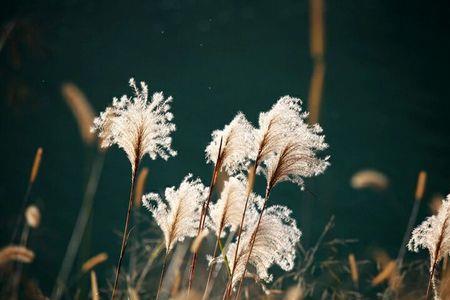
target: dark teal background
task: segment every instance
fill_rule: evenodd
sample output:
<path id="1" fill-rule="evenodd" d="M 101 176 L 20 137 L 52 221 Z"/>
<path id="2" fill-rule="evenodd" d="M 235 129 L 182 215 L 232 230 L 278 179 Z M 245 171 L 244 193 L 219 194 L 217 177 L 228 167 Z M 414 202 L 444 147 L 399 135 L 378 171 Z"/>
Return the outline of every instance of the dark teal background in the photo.
<path id="1" fill-rule="evenodd" d="M 112 97 L 131 92 L 126 83 L 131 76 L 149 83 L 151 91 L 162 91 L 174 97 L 173 110 L 177 127 L 173 145 L 180 155 L 168 161 L 144 161 L 150 170 L 146 191 L 162 191 L 165 186 L 178 184 L 186 173 L 191 172 L 208 182 L 212 166 L 205 165 L 204 152 L 212 130 L 224 127 L 240 109 L 255 125 L 260 111 L 267 110 L 280 96 L 288 94 L 307 100 L 312 65 L 309 53 L 309 21 L 307 1 L 175 1 L 19 1 L 3 3 L 0 14 L 2 23 L 15 19 L 28 21 L 39 36 L 36 51 L 19 41 L 20 67 L 12 67 L 13 56 L 7 44 L 0 53 L 1 123 L 0 135 L 1 147 L 0 195 L 1 241 L 7 243 L 26 185 L 35 150 L 39 145 L 44 148 L 42 168 L 32 196 L 42 207 L 43 223 L 30 242 L 38 258 L 32 268 L 48 294 L 58 269 L 81 202 L 90 158 L 81 141 L 75 121 L 60 94 L 61 83 L 72 80 L 84 91 L 98 112 L 110 104 Z M 416 1 L 341 1 L 326 1 L 326 68 L 324 96 L 320 121 L 330 144 L 331 166 L 325 174 L 306 182 L 317 198 L 290 184 L 281 184 L 273 193 L 273 202 L 285 204 L 292 208 L 304 235 L 305 245 L 315 240 L 332 214 L 336 215 L 335 237 L 360 239 L 353 249 L 359 257 L 367 257 L 368 246 L 381 246 L 395 256 L 401 241 L 411 207 L 418 172 L 423 169 L 429 173 L 426 200 L 436 193 L 450 193 L 449 93 L 448 82 L 449 54 L 448 7 L 438 2 Z M 129 188 L 130 166 L 123 152 L 114 147 L 108 152 L 95 203 L 92 254 L 105 250 L 111 255 L 110 266 L 115 263 L 120 241 L 114 232 L 122 226 Z M 386 192 L 356 191 L 349 186 L 350 175 L 362 168 L 376 168 L 390 177 L 391 186 Z M 21 84 L 20 93 L 10 93 L 11 87 Z M 422 204 L 420 219 L 428 213 L 427 206 Z"/>

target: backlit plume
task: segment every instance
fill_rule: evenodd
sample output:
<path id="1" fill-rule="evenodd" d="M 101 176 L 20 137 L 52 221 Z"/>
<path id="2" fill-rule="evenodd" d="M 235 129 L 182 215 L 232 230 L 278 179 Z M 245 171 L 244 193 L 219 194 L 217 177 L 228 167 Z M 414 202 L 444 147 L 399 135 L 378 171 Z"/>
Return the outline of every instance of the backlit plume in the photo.
<path id="1" fill-rule="evenodd" d="M 411 239 L 408 244 L 408 249 L 415 252 L 418 252 L 420 248 L 429 250 L 430 259 L 430 280 L 427 295 L 432 285 L 435 295 L 435 299 L 439 299 L 438 294 L 436 291 L 435 277 L 435 273 L 437 266 L 442 259 L 450 255 L 450 195 L 448 195 L 446 199 L 442 201 L 442 205 L 439 209 L 438 214 L 429 217 L 420 225 L 413 230 Z"/>
<path id="2" fill-rule="evenodd" d="M 192 175 L 190 174 L 183 179 L 178 189 L 174 187 L 166 188 L 165 193 L 165 202 L 157 193 L 149 193 L 143 197 L 143 204 L 152 214 L 164 235 L 166 249 L 167 253 L 170 252 L 178 241 L 182 241 L 187 237 L 192 237 L 196 235 L 199 221 L 201 205 L 206 197 L 207 188 L 201 183 L 200 179 L 192 179 Z"/>
<path id="3" fill-rule="evenodd" d="M 299 99 L 288 96 L 283 96 L 272 107 L 269 111 L 260 113 L 259 118 L 259 128 L 255 130 L 255 140 L 253 154 L 253 158 L 256 162 L 257 166 L 272 155 L 280 150 L 285 141 L 286 136 L 299 125 L 308 114 L 301 112 L 301 100 Z"/>
<path id="4" fill-rule="evenodd" d="M 316 152 L 329 148 L 325 141 L 325 137 L 322 133 L 322 129 L 318 124 L 314 125 L 308 125 L 305 121 L 307 113 L 301 111 L 301 100 L 285 96 L 280 99 L 269 112 L 260 114 L 260 125 L 259 134 L 260 148 L 260 152 L 258 162 L 263 162 L 258 170 L 264 173 L 267 177 L 267 188 L 269 191 L 278 183 L 284 181 L 291 181 L 303 187 L 303 178 L 314 176 L 323 173 L 329 164 L 328 157 L 322 158 L 316 157 Z"/>
<path id="5" fill-rule="evenodd" d="M 211 134 L 212 140 L 205 150 L 207 161 L 216 164 L 228 171 L 231 175 L 245 168 L 252 151 L 251 145 L 254 143 L 254 129 L 250 123 L 248 122 L 243 113 L 238 113 L 232 121 L 221 130 L 216 130 Z"/>
<path id="6" fill-rule="evenodd" d="M 276 205 L 266 209 L 262 217 L 260 225 L 255 235 L 255 242 L 248 262 L 255 267 L 257 276 L 268 283 L 272 280 L 272 276 L 268 271 L 271 266 L 276 264 L 286 271 L 292 270 L 294 264 L 296 249 L 296 244 L 300 241 L 301 233 L 297 227 L 295 219 L 291 215 L 291 210 L 283 206 Z M 250 241 L 256 229 L 256 222 L 249 222 L 253 225 L 243 231 L 241 243 L 244 247 L 239 247 L 238 258 L 232 284 L 233 288 L 242 277 L 250 248 Z M 229 262 L 234 262 L 235 249 L 236 245 L 234 242 L 230 247 L 227 253 L 227 258 Z M 256 210 L 248 210 L 249 218 L 255 219 Z"/>
<path id="7" fill-rule="evenodd" d="M 94 124 L 91 130 L 98 133 L 101 140 L 101 146 L 105 148 L 110 146 L 116 144 L 125 151 L 134 170 L 138 161 L 147 153 L 153 160 L 158 156 L 166 160 L 171 156 L 175 156 L 176 152 L 171 147 L 172 140 L 170 134 L 176 129 L 175 125 L 171 122 L 173 115 L 170 111 L 170 104 L 172 97 L 164 98 L 163 92 L 154 93 L 149 102 L 148 96 L 148 88 L 145 82 L 141 82 L 139 89 L 132 77 L 129 82 L 135 96 L 129 97 L 125 95 L 119 99 L 114 97 L 112 106 L 108 107 L 94 120 Z"/>

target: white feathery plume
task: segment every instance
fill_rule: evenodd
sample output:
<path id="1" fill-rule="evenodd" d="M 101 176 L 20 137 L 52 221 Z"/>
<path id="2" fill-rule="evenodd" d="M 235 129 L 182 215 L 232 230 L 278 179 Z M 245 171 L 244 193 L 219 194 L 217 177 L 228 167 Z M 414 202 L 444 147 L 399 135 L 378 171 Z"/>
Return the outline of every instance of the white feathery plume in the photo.
<path id="1" fill-rule="evenodd" d="M 241 170 L 245 169 L 252 152 L 252 148 L 248 146 L 254 144 L 254 129 L 243 113 L 239 112 L 232 121 L 221 130 L 216 130 L 211 133 L 212 140 L 205 150 L 205 155 L 208 163 L 212 162 L 219 165 L 218 167 L 224 169 L 231 174 L 234 174 Z M 222 140 L 222 147 L 220 145 Z"/>
<path id="2" fill-rule="evenodd" d="M 178 189 L 174 187 L 166 188 L 165 193 L 165 201 L 163 201 L 159 195 L 155 193 L 149 193 L 143 197 L 143 204 L 152 214 L 164 235 L 167 254 L 172 250 L 176 242 L 182 241 L 187 237 L 193 237 L 197 234 L 201 205 L 205 199 L 206 195 L 208 189 L 201 183 L 200 179 L 192 179 L 192 174 L 188 174 L 182 181 Z"/>
<path id="3" fill-rule="evenodd" d="M 238 256 L 234 274 L 231 285 L 233 288 L 242 278 L 246 265 L 251 243 L 252 236 L 254 235 L 254 243 L 248 263 L 254 266 L 256 270 L 256 275 L 261 279 L 269 283 L 272 279 L 272 275 L 268 271 L 271 266 L 277 263 L 285 272 L 293 269 L 296 252 L 296 245 L 299 241 L 301 236 L 301 232 L 297 227 L 295 219 L 291 215 L 291 210 L 284 206 L 275 205 L 265 209 L 258 229 L 255 220 L 259 217 L 259 213 L 254 209 L 249 209 L 247 213 L 248 217 L 253 220 L 248 222 L 251 226 L 243 231 L 241 238 L 242 238 L 241 247 L 239 247 Z M 230 245 L 227 254 L 228 262 L 233 262 L 235 257 L 235 252 L 236 242 Z"/>
<path id="4" fill-rule="evenodd" d="M 450 254 L 450 195 L 448 195 L 446 199 L 442 201 L 442 204 L 437 214 L 429 217 L 420 225 L 413 230 L 411 239 L 408 244 L 408 249 L 411 251 L 418 252 L 420 248 L 429 250 L 430 259 L 430 279 L 427 294 L 428 294 L 432 284 L 435 294 L 435 299 L 438 299 L 438 295 L 436 292 L 434 280 L 434 275 L 437 265 L 442 259 Z"/>
<path id="5" fill-rule="evenodd" d="M 303 177 L 309 177 L 316 176 L 324 172 L 329 165 L 329 155 L 323 158 L 317 157 L 316 152 L 327 148 L 328 146 L 324 141 L 324 135 L 321 135 L 322 129 L 317 125 L 311 127 L 305 124 L 305 126 L 299 126 L 295 132 L 288 136 L 280 150 L 280 152 L 266 160 L 260 170 L 266 175 L 267 181 L 267 189 L 268 193 L 277 184 L 283 181 L 290 181 L 297 184 L 302 188 L 304 183 Z"/>
<path id="6" fill-rule="evenodd" d="M 136 163 L 147 153 L 153 160 L 158 156 L 166 160 L 171 156 L 175 156 L 176 152 L 171 147 L 172 140 L 170 134 L 176 129 L 175 125 L 171 122 L 173 115 L 170 111 L 170 104 L 172 97 L 164 98 L 163 93 L 159 92 L 153 94 L 150 101 L 148 99 L 148 88 L 145 82 L 140 83 L 139 89 L 132 77 L 129 83 L 134 92 L 134 96 L 130 97 L 125 95 L 120 98 L 113 98 L 112 106 L 106 108 L 105 112 L 101 112 L 99 117 L 95 118 L 91 131 L 96 132 L 102 141 L 101 146 L 106 149 L 115 143 L 126 152 L 132 166 L 133 172 L 136 167 Z"/>
<path id="7" fill-rule="evenodd" d="M 300 99 L 287 96 L 283 96 L 272 107 L 269 111 L 260 113 L 259 118 L 259 128 L 255 130 L 255 140 L 253 152 L 253 158 L 256 162 L 257 166 L 275 153 L 279 151 L 282 146 L 287 135 L 299 125 L 307 117 L 307 113 L 302 113 Z"/>

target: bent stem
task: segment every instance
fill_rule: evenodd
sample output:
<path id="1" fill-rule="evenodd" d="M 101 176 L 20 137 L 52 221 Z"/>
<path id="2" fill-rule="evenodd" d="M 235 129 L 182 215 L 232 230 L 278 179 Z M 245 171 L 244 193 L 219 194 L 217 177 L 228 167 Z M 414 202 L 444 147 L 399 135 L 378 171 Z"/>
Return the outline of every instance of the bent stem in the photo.
<path id="1" fill-rule="evenodd" d="M 126 245 L 126 241 L 128 237 L 128 232 L 129 222 L 133 201 L 134 190 L 135 180 L 139 166 L 140 160 L 136 158 L 134 166 L 134 170 L 132 174 L 128 208 L 125 221 L 122 240 L 120 253 L 116 271 L 115 280 L 111 299 L 114 300 L 116 292 L 118 285 L 119 277 L 122 263 L 125 252 Z"/>
<path id="2" fill-rule="evenodd" d="M 54 289 L 52 293 L 51 299 L 58 300 L 66 288 L 66 282 L 68 278 L 78 251 L 90 217 L 92 212 L 94 198 L 102 170 L 104 159 L 104 154 L 98 154 L 91 169 L 88 182 L 86 188 L 83 198 L 82 204 L 68 245 L 66 251 L 61 267 L 56 280 Z"/>
<path id="3" fill-rule="evenodd" d="M 165 274 L 166 266 L 169 253 L 166 253 L 165 256 L 164 260 L 160 277 L 159 284 L 156 297 L 156 300 L 158 300 L 162 285 L 164 276 Z"/>

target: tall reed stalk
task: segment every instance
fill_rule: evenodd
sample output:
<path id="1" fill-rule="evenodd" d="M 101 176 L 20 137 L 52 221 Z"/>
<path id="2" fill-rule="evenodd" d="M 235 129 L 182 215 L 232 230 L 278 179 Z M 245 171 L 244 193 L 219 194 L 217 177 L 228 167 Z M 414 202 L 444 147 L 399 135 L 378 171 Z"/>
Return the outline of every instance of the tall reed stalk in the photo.
<path id="1" fill-rule="evenodd" d="M 129 221 L 132 208 L 133 204 L 135 185 L 135 181 L 139 167 L 140 161 L 139 155 L 137 155 L 134 164 L 134 168 L 132 172 L 130 190 L 128 206 L 125 221 L 121 246 L 119 258 L 116 270 L 115 279 L 111 299 L 114 300 L 116 293 L 118 285 L 121 268 L 126 248 L 127 241 L 129 232 L 128 234 Z M 136 149 L 136 153 L 140 153 L 140 143 L 139 141 Z"/>
<path id="2" fill-rule="evenodd" d="M 13 243 L 16 238 L 21 223 L 23 219 L 24 211 L 28 203 L 32 188 L 37 177 L 39 171 L 43 153 L 43 148 L 39 147 L 36 152 L 34 160 L 30 174 L 26 191 L 24 196 L 22 202 L 19 215 L 18 216 L 16 222 L 10 242 Z"/>

